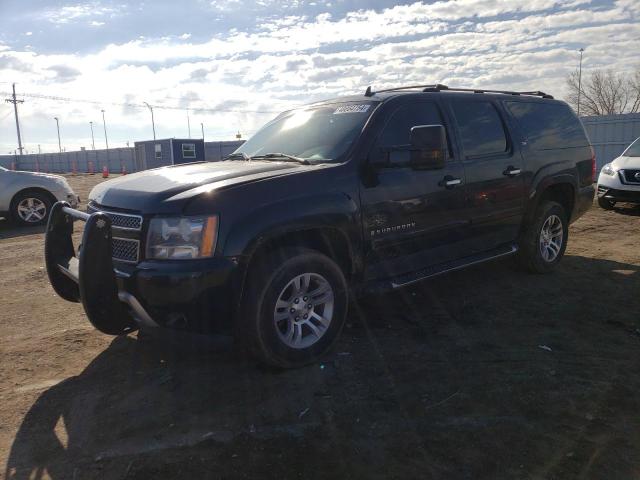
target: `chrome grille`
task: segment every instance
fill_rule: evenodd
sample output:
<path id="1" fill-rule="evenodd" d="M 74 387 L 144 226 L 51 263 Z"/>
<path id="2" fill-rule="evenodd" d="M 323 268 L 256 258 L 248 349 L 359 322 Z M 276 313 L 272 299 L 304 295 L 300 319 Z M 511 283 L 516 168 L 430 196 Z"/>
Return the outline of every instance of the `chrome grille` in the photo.
<path id="1" fill-rule="evenodd" d="M 139 241 L 134 239 L 114 238 L 112 240 L 112 258 L 115 260 L 131 263 L 137 263 L 139 259 Z"/>
<path id="2" fill-rule="evenodd" d="M 138 215 L 120 213 L 101 209 L 96 204 L 90 204 L 87 208 L 87 212 L 90 214 L 100 211 L 106 214 L 111 219 L 112 227 L 118 228 L 120 229 L 135 230 L 139 231 L 142 226 L 142 217 Z"/>

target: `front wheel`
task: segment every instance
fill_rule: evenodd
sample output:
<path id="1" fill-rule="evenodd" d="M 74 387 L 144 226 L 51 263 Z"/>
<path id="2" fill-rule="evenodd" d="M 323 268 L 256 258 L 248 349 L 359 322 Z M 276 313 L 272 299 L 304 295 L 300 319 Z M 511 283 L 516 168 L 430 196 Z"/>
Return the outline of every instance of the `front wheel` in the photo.
<path id="1" fill-rule="evenodd" d="M 568 224 L 566 211 L 562 205 L 554 201 L 543 201 L 538 207 L 531 223 L 526 229 L 520 242 L 519 260 L 522 266 L 533 273 L 547 273 L 554 269 L 563 257 L 566 248 L 568 237 Z"/>
<path id="2" fill-rule="evenodd" d="M 53 202 L 49 196 L 44 193 L 37 191 L 28 191 L 17 195 L 12 202 L 11 209 L 11 213 L 14 221 L 20 225 L 25 226 L 30 226 L 43 225 L 47 222 L 49 213 Z"/>
<path id="3" fill-rule="evenodd" d="M 238 340 L 248 346 L 252 354 L 261 362 L 281 368 L 296 368 L 315 361 L 334 345 L 343 327 L 347 313 L 348 299 L 347 283 L 340 267 L 327 256 L 309 249 L 292 248 L 280 250 L 257 262 L 249 273 L 248 284 L 243 300 L 236 336 Z"/>

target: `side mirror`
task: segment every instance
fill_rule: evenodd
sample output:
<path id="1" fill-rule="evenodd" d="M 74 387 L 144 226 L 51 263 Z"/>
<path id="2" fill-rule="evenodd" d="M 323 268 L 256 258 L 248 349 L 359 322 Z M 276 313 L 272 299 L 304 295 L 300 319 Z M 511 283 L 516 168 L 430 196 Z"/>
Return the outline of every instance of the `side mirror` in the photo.
<path id="1" fill-rule="evenodd" d="M 410 163 L 412 168 L 417 169 L 444 169 L 447 149 L 445 126 L 439 125 L 412 126 L 410 133 L 411 148 Z"/>

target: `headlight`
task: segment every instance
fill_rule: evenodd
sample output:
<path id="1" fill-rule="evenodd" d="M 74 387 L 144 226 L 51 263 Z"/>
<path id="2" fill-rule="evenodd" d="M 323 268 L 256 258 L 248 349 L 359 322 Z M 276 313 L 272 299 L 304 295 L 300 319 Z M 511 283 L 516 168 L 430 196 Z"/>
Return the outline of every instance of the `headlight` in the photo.
<path id="1" fill-rule="evenodd" d="M 601 171 L 603 173 L 609 176 L 613 176 L 616 174 L 616 170 L 614 168 L 611 163 L 608 163 L 604 165 Z"/>
<path id="2" fill-rule="evenodd" d="M 147 237 L 146 257 L 150 259 L 193 259 L 213 256 L 217 239 L 218 225 L 218 216 L 206 216 L 204 217 L 158 217 L 151 220 Z"/>

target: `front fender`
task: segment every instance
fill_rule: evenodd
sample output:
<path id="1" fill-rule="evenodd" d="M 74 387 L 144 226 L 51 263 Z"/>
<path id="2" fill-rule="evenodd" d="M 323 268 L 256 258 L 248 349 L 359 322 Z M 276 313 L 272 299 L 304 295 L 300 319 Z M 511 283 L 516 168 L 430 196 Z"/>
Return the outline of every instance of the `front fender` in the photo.
<path id="1" fill-rule="evenodd" d="M 227 257 L 250 256 L 263 243 L 282 235 L 299 231 L 321 228 L 337 230 L 344 236 L 353 252 L 358 250 L 352 247 L 361 244 L 361 230 L 359 226 L 359 214 L 358 207 L 353 198 L 345 193 L 337 192 L 328 192 L 319 194 L 291 197 L 265 205 L 261 205 L 247 215 L 235 222 L 225 239 L 222 254 Z"/>

